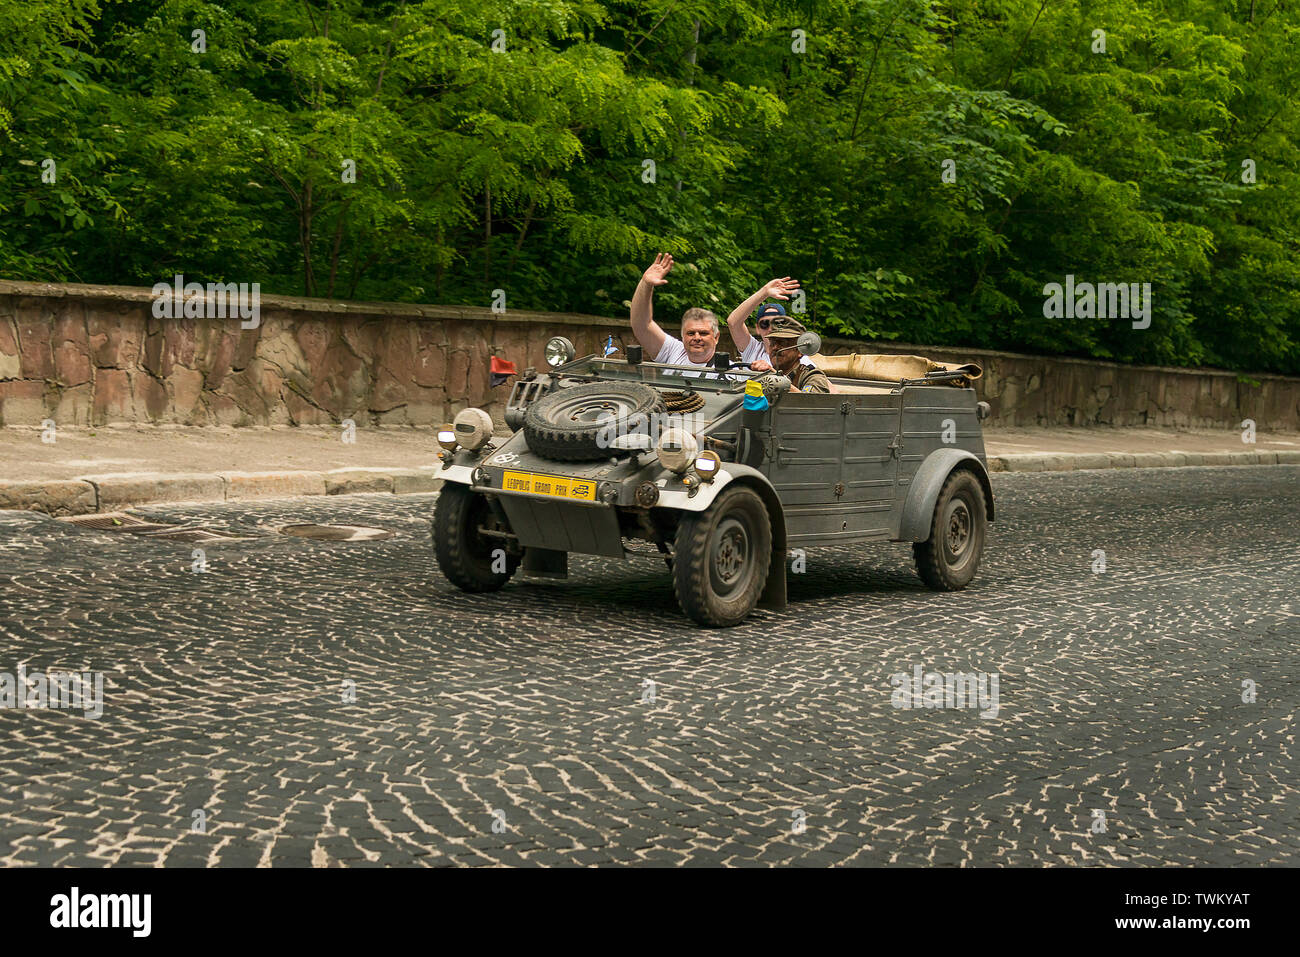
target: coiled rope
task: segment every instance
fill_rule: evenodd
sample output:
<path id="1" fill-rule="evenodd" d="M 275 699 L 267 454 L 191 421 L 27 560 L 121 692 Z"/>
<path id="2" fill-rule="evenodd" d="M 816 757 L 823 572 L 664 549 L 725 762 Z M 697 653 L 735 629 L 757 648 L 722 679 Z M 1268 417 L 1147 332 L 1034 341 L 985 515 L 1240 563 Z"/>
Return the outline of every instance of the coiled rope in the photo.
<path id="1" fill-rule="evenodd" d="M 671 413 L 687 413 L 696 411 L 704 406 L 705 402 L 704 398 L 700 393 L 685 391 L 671 391 L 662 393 L 666 406 L 667 411 Z"/>

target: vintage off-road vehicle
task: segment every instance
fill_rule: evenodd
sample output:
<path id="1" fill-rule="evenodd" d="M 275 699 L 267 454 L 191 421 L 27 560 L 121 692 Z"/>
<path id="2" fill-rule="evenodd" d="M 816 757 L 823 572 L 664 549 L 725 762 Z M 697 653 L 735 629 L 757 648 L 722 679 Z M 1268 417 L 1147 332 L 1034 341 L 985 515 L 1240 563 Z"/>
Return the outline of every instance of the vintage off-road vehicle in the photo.
<path id="1" fill-rule="evenodd" d="M 989 413 L 970 385 L 981 372 L 976 366 L 944 366 L 918 357 L 818 356 L 814 361 L 832 378 L 833 394 L 802 393 L 771 369 L 759 374 L 719 352 L 711 370 L 641 361 L 640 348 L 630 347 L 627 358 L 576 357 L 571 343 L 558 337 L 546 346 L 550 373 L 528 372 L 514 383 L 504 418 L 514 434 L 497 437 L 487 412 L 468 408 L 439 430 L 442 487 L 432 527 L 437 561 L 447 579 L 468 592 L 500 589 L 522 564 L 526 575 L 564 578 L 570 552 L 622 559 L 651 548 L 666 559 L 680 606 L 693 621 L 712 627 L 742 622 L 756 606 L 784 608 L 788 549 L 885 541 L 911 541 L 919 577 L 934 590 L 962 589 L 975 576 L 994 509 L 980 422 Z M 796 348 L 807 356 L 820 350 L 817 334 L 803 333 Z"/>

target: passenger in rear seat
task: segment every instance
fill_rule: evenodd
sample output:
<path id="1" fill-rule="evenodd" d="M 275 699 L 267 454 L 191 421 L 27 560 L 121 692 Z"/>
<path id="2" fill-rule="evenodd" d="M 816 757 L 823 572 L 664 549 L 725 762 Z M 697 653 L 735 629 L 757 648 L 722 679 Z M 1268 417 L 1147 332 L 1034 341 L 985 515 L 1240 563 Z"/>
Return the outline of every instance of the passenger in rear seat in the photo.
<path id="1" fill-rule="evenodd" d="M 741 361 L 761 364 L 753 371 L 761 371 L 767 367 L 763 339 L 769 330 L 774 319 L 787 316 L 781 303 L 770 302 L 759 306 L 766 299 L 776 299 L 787 300 L 800 289 L 798 281 L 788 277 L 774 279 L 743 302 L 727 317 L 728 330 L 734 343 L 741 351 Z M 746 318 L 758 306 L 755 318 L 757 334 L 752 336 L 746 326 Z M 813 362 L 805 356 L 800 356 L 800 364 L 815 368 Z"/>

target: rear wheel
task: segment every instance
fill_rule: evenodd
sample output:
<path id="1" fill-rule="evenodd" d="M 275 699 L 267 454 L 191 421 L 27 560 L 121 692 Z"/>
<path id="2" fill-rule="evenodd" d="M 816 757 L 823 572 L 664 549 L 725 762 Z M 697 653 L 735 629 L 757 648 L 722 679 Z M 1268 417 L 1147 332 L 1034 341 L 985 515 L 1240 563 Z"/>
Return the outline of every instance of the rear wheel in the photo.
<path id="1" fill-rule="evenodd" d="M 771 525 L 763 500 L 752 490 L 739 485 L 724 489 L 707 511 L 682 515 L 675 537 L 673 569 L 674 587 L 680 606 L 688 617 L 705 626 L 724 627 L 739 624 L 752 612 L 762 592 L 771 562 Z"/>
<path id="2" fill-rule="evenodd" d="M 918 575 L 930 588 L 938 590 L 957 590 L 965 587 L 974 577 L 981 559 L 987 521 L 983 489 L 977 477 L 968 470 L 960 469 L 949 475 L 936 501 L 929 539 L 912 544 Z"/>
<path id="3" fill-rule="evenodd" d="M 485 592 L 500 589 L 512 576 L 519 564 L 519 556 L 510 554 L 505 540 L 482 535 L 480 531 L 482 527 L 494 528 L 499 527 L 486 496 L 472 492 L 463 485 L 444 483 L 436 505 L 433 526 L 433 537 L 437 561 L 442 572 L 454 584 L 466 592 Z"/>

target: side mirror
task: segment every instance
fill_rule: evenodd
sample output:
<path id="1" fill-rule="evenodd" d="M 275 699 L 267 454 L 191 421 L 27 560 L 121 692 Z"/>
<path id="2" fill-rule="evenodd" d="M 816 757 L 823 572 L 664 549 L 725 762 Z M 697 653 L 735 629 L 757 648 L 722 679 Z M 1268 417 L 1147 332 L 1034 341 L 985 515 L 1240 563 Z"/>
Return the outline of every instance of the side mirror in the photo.
<path id="1" fill-rule="evenodd" d="M 809 356 L 819 353 L 822 345 L 820 336 L 816 333 L 811 331 L 807 331 L 799 335 L 796 341 L 796 346 L 798 350 L 802 355 Z"/>
<path id="2" fill-rule="evenodd" d="M 643 348 L 639 345 L 628 345 L 625 351 L 626 361 L 628 365 L 639 365 L 643 360 Z"/>
<path id="3" fill-rule="evenodd" d="M 731 368 L 731 358 L 729 353 L 725 352 L 715 352 L 712 361 L 713 367 L 717 370 L 725 371 Z"/>

